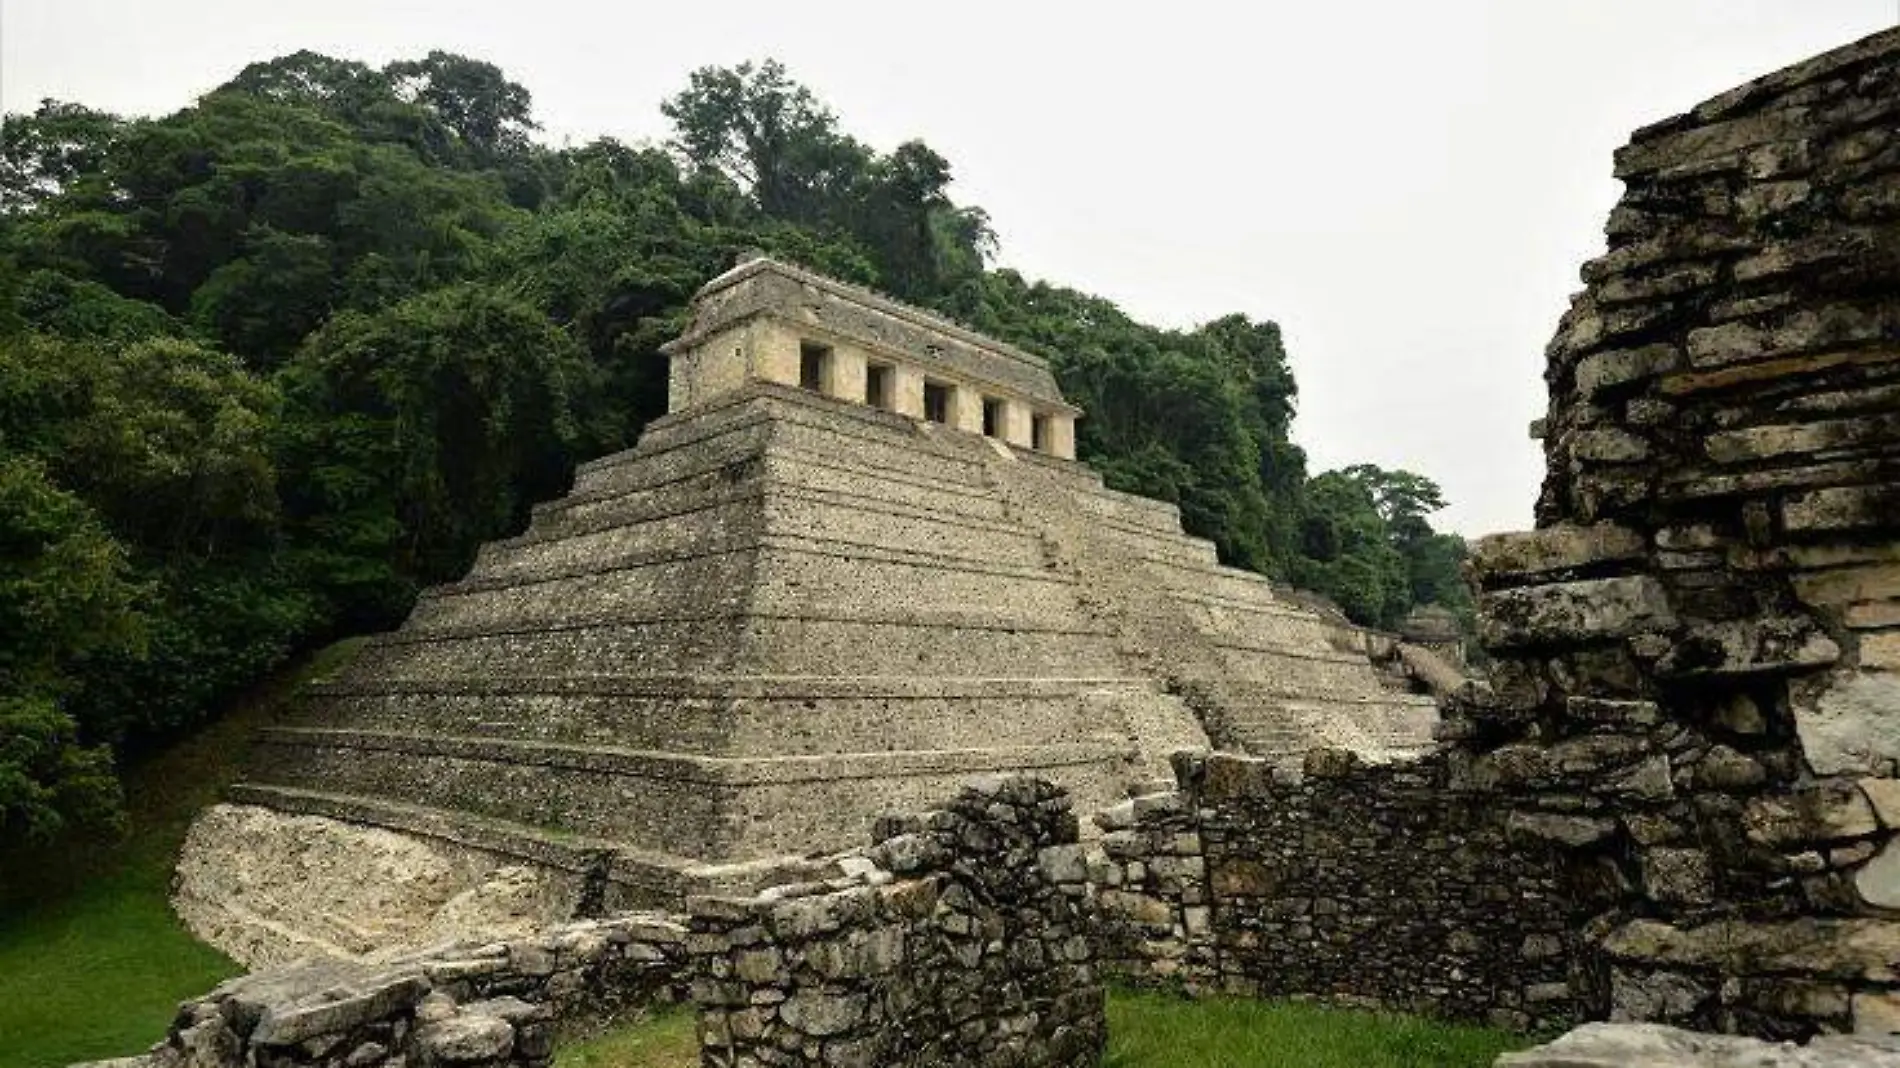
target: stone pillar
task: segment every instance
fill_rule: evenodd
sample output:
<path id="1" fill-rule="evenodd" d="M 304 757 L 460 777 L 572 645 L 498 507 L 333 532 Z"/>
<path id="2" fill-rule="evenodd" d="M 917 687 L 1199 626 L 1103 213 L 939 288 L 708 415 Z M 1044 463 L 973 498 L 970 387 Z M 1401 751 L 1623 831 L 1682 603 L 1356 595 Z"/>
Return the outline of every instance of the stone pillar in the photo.
<path id="1" fill-rule="evenodd" d="M 839 345 L 833 348 L 827 366 L 823 388 L 825 395 L 856 404 L 865 404 L 865 396 L 868 354 L 864 350 L 855 346 Z"/>
<path id="2" fill-rule="evenodd" d="M 957 384 L 952 388 L 948 422 L 953 428 L 970 433 L 981 434 L 983 429 L 983 401 L 981 393 L 973 387 L 963 384 Z"/>
<path id="3" fill-rule="evenodd" d="M 1001 405 L 1002 413 L 1002 425 L 998 436 L 1010 445 L 1027 449 L 1033 445 L 1032 416 L 1031 410 L 1025 402 L 1014 398 L 1004 398 Z"/>
<path id="4" fill-rule="evenodd" d="M 668 413 L 679 412 L 692 405 L 695 400 L 694 386 L 696 379 L 694 363 L 699 355 L 697 351 L 690 350 L 675 353 L 669 357 L 668 392 Z"/>
<path id="5" fill-rule="evenodd" d="M 749 366 L 749 378 L 794 387 L 800 386 L 800 337 L 786 327 L 774 322 L 762 320 L 754 323 L 749 332 L 747 355 Z"/>
<path id="6" fill-rule="evenodd" d="M 892 370 L 892 393 L 893 409 L 896 413 L 921 420 L 924 415 L 924 377 L 918 369 L 898 363 Z"/>
<path id="7" fill-rule="evenodd" d="M 1069 460 L 1075 459 L 1075 419 L 1073 415 L 1059 412 L 1048 415 L 1047 448 L 1048 455 Z"/>

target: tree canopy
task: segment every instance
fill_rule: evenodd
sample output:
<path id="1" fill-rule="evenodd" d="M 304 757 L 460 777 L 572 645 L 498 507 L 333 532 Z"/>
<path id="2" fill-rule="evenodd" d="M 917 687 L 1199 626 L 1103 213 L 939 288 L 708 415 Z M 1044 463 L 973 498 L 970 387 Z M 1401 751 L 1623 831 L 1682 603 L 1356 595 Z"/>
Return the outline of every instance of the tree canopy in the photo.
<path id="1" fill-rule="evenodd" d="M 1079 448 L 1115 487 L 1178 502 L 1190 532 L 1213 539 L 1223 559 L 1330 595 L 1357 621 L 1388 627 L 1417 603 L 1464 606 L 1459 542 L 1430 528 L 1441 493 L 1423 476 L 1362 465 L 1311 477 L 1292 433 L 1298 394 L 1279 327 L 1236 313 L 1185 331 L 1139 323 L 1107 300 L 991 267 L 996 241 L 982 209 L 954 201 L 952 163 L 917 139 L 883 152 L 848 135 L 835 114 L 775 61 L 696 71 L 661 110 L 674 126 L 667 145 L 540 145 L 530 92 L 492 64 L 440 51 L 379 67 L 304 51 L 251 65 L 189 107 L 157 119 L 128 119 L 58 100 L 0 122 L 0 633 L 0 838 L 50 839 L 117 820 L 116 766 L 201 723 L 295 649 L 401 620 L 419 587 L 459 576 L 480 543 L 520 528 L 531 504 L 562 493 L 577 462 L 627 447 L 666 404 L 662 342 L 680 331 L 693 290 L 753 247 L 885 291 L 1047 356 L 1066 394 L 1085 409 Z"/>

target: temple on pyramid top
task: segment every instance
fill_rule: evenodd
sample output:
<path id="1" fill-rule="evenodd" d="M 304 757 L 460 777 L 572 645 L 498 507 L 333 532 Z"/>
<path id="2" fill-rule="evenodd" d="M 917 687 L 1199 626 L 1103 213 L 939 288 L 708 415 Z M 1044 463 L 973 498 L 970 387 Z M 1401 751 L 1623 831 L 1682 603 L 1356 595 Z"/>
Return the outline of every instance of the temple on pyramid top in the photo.
<path id="1" fill-rule="evenodd" d="M 743 262 L 706 284 L 694 298 L 695 314 L 686 334 L 661 348 L 670 357 L 669 412 L 677 412 L 709 402 L 750 382 L 778 383 L 897 413 L 1063 459 L 1075 458 L 1075 421 L 1081 410 L 1064 401 L 1044 359 L 916 308 L 762 255 Z"/>
<path id="2" fill-rule="evenodd" d="M 1349 749 L 1378 761 L 1429 747 L 1437 705 L 1391 669 L 1391 644 L 1258 574 L 1222 565 L 1211 542 L 1185 533 L 1177 506 L 1115 490 L 1075 455 L 1075 418 L 1042 359 L 895 301 L 771 259 L 751 259 L 710 281 L 696 296 L 688 330 L 671 345 L 670 411 L 646 427 L 636 448 L 583 463 L 565 497 L 536 505 L 526 531 L 482 546 L 467 576 L 423 592 L 400 629 L 371 637 L 339 674 L 305 688 L 296 715 L 260 735 L 243 781 L 195 823 L 180 864 L 176 907 L 198 934 L 251 965 L 313 952 L 348 954 L 643 904 L 677 907 L 689 893 L 745 892 L 814 868 L 813 860 L 860 841 L 880 814 L 922 808 L 977 776 L 1028 772 L 1062 783 L 1085 812 L 1170 781 L 1172 753 L 1215 748 L 1264 755 L 1294 766 L 1315 745 Z"/>

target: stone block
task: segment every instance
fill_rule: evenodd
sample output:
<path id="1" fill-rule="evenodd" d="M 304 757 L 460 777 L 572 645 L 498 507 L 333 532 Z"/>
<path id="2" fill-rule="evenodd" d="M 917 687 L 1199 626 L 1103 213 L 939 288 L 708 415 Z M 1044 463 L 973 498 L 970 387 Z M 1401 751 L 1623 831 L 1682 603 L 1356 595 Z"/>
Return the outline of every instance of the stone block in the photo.
<path id="1" fill-rule="evenodd" d="M 1865 794 L 1851 781 L 1831 780 L 1792 793 L 1759 797 L 1749 802 L 1743 813 L 1744 830 L 1751 841 L 1780 849 L 1868 836 L 1881 830 L 1873 808 Z"/>
<path id="2" fill-rule="evenodd" d="M 1583 580 L 1494 591 L 1483 594 L 1480 603 L 1480 636 L 1487 646 L 1506 648 L 1543 644 L 1614 640 L 1648 629 L 1659 629 L 1673 625 L 1676 620 L 1663 587 L 1649 575 L 1606 579 Z"/>
<path id="3" fill-rule="evenodd" d="M 1868 991 L 1853 995 L 1851 1006 L 1852 1027 L 1855 1035 L 1884 1036 L 1900 1035 L 1900 992 L 1888 991 Z M 1900 1065 L 1900 1053 L 1893 1058 L 1895 1065 Z"/>
<path id="4" fill-rule="evenodd" d="M 1858 659 L 1861 667 L 1884 671 L 1900 672 L 1900 630 L 1863 634 L 1858 645 Z"/>
<path id="5" fill-rule="evenodd" d="M 1900 564 L 1845 568 L 1799 575 L 1791 579 L 1796 593 L 1806 603 L 1819 607 L 1829 607 L 1858 602 L 1900 599 Z"/>
<path id="6" fill-rule="evenodd" d="M 1650 456 L 1650 447 L 1647 441 L 1638 435 L 1615 428 L 1590 428 L 1573 432 L 1562 440 L 1570 455 L 1577 459 L 1602 463 L 1628 464 L 1641 462 Z"/>
<path id="7" fill-rule="evenodd" d="M 1493 1068 L 1743 1068 L 1900 1068 L 1900 1050 L 1847 1037 L 1825 1036 L 1805 1046 L 1741 1036 L 1715 1036 L 1653 1023 L 1591 1023 L 1581 1026 L 1546 1044 L 1526 1051 L 1500 1054 Z"/>
<path id="8" fill-rule="evenodd" d="M 1698 849 L 1665 848 L 1647 849 L 1642 855 L 1643 882 L 1648 896 L 1654 900 L 1668 904 L 1709 904 L 1714 898 L 1713 867 L 1708 852 Z"/>
<path id="9" fill-rule="evenodd" d="M 1588 526 L 1558 525 L 1531 532 L 1487 535 L 1475 541 L 1470 549 L 1473 569 L 1487 580 L 1528 577 L 1587 568 L 1607 563 L 1641 559 L 1646 549 L 1644 538 L 1635 531 L 1608 523 L 1600 523 Z"/>
<path id="10" fill-rule="evenodd" d="M 1900 838 L 1890 838 L 1875 856 L 1856 871 L 1854 877 L 1855 890 L 1863 902 L 1877 908 L 1900 911 Z"/>
<path id="11" fill-rule="evenodd" d="M 1891 527 L 1900 533 L 1900 488 L 1889 484 L 1822 488 L 1793 494 L 1783 507 L 1783 523 L 1788 530 L 1801 532 L 1847 530 L 1871 527 Z M 1900 441 L 1900 417 L 1851 423 L 1859 429 L 1851 441 L 1879 440 Z"/>
<path id="12" fill-rule="evenodd" d="M 1712 969 L 1729 976 L 1792 975 L 1882 983 L 1900 982 L 1900 920 L 1805 918 L 1754 923 L 1740 920 L 1722 921 L 1682 929 L 1654 920 L 1634 920 L 1612 931 L 1602 942 L 1604 951 L 1616 960 L 1672 969 Z"/>
<path id="13" fill-rule="evenodd" d="M 1541 812 L 1513 811 L 1507 819 L 1508 832 L 1514 840 L 1553 843 L 1570 848 L 1580 848 L 1600 842 L 1615 832 L 1616 823 L 1610 819 Z"/>
<path id="14" fill-rule="evenodd" d="M 856 1026 L 866 1017 L 867 1000 L 863 994 L 834 994 L 820 990 L 802 989 L 794 993 L 780 1006 L 779 1016 L 788 1025 L 800 1033 L 821 1038 L 842 1033 Z"/>
<path id="15" fill-rule="evenodd" d="M 1840 658 L 1840 647 L 1806 617 L 1759 617 L 1690 626 L 1674 639 L 1673 647 L 1658 661 L 1657 671 L 1668 676 L 1738 676 L 1809 669 L 1833 664 Z"/>
<path id="16" fill-rule="evenodd" d="M 464 1014 L 426 1025 L 417 1031 L 413 1042 L 423 1064 L 477 1064 L 505 1059 L 514 1047 L 515 1029 L 505 1020 L 493 1016 Z"/>
<path id="17" fill-rule="evenodd" d="M 1900 762 L 1900 717 L 1894 714 L 1900 707 L 1900 676 L 1884 673 L 1841 673 L 1817 693 L 1806 694 L 1795 701 L 1793 709 L 1796 730 L 1809 765 L 1817 774 L 1887 774 Z"/>
<path id="18" fill-rule="evenodd" d="M 1681 1021 L 1687 1019 L 1716 994 L 1708 982 L 1677 973 L 1665 971 L 1642 971 L 1618 968 L 1612 971 L 1611 1020 L 1617 1022 Z"/>

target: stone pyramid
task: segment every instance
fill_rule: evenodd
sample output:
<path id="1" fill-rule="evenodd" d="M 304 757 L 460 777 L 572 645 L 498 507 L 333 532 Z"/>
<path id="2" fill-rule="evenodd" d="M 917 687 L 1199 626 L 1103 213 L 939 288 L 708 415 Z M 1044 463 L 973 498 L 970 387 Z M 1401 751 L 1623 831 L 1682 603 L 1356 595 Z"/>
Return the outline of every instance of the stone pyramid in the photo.
<path id="1" fill-rule="evenodd" d="M 1218 565 L 1211 543 L 1184 535 L 1174 506 L 1110 490 L 1072 457 L 1074 417 L 1041 359 L 856 288 L 763 258 L 740 265 L 701 290 L 690 331 L 670 346 L 672 411 L 649 427 L 636 449 L 584 465 L 569 496 L 538 508 L 523 535 L 484 546 L 465 580 L 427 591 L 400 630 L 373 639 L 344 674 L 311 690 L 298 726 L 268 730 L 236 803 L 380 828 L 569 873 L 576 908 L 672 903 L 695 888 L 742 888 L 803 857 L 857 842 L 878 813 L 925 806 L 982 773 L 1032 770 L 1068 785 L 1084 812 L 1167 774 L 1170 751 L 1211 746 L 1293 756 L 1318 743 L 1354 748 L 1375 759 L 1424 747 L 1437 714 L 1431 700 L 1382 685 L 1351 629 L 1281 597 L 1264 577 Z"/>

